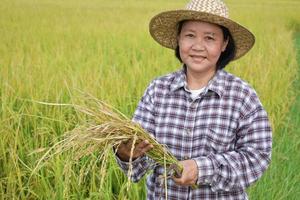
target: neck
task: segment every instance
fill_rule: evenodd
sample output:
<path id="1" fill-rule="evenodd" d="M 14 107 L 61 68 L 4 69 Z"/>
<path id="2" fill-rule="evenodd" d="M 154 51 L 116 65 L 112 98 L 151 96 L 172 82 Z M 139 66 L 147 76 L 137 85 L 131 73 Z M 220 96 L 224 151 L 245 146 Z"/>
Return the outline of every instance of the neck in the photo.
<path id="1" fill-rule="evenodd" d="M 189 89 L 194 90 L 200 89 L 206 86 L 211 79 L 212 79 L 216 72 L 217 71 L 213 70 L 208 72 L 203 73 L 199 73 L 191 72 L 191 71 L 187 69 L 186 72 L 187 80 L 187 84 Z"/>

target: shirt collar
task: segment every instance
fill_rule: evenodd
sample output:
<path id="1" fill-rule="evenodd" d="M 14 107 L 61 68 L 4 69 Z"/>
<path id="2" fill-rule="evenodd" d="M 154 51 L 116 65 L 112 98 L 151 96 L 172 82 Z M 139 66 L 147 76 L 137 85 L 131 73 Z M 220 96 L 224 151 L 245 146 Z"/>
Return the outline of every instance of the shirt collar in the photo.
<path id="1" fill-rule="evenodd" d="M 207 87 L 207 91 L 208 90 L 215 92 L 221 98 L 223 96 L 226 84 L 225 77 L 226 77 L 226 73 L 225 71 L 221 69 L 222 70 L 217 70 L 216 74 L 214 76 L 209 82 Z"/>
<path id="2" fill-rule="evenodd" d="M 223 70 L 217 70 L 217 71 L 213 78 L 209 81 L 206 91 L 212 91 L 216 93 L 221 98 L 224 92 L 225 86 L 226 80 L 225 82 L 226 72 Z M 186 78 L 185 67 L 183 66 L 181 70 L 177 71 L 170 87 L 170 91 L 173 92 L 178 89 L 183 87 L 187 84 L 186 82 Z"/>
<path id="3" fill-rule="evenodd" d="M 175 76 L 170 87 L 171 92 L 173 92 L 178 89 L 185 86 L 186 84 L 186 78 L 185 67 L 183 66 L 181 70 L 177 71 L 175 74 Z"/>

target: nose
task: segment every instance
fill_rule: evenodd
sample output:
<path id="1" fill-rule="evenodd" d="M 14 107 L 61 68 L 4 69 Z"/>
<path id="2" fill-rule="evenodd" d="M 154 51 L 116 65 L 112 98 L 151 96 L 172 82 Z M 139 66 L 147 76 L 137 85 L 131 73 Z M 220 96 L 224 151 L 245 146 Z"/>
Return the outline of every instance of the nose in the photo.
<path id="1" fill-rule="evenodd" d="M 192 47 L 193 50 L 198 51 L 204 51 L 205 50 L 205 46 L 202 39 L 198 38 L 199 39 L 196 39 Z"/>

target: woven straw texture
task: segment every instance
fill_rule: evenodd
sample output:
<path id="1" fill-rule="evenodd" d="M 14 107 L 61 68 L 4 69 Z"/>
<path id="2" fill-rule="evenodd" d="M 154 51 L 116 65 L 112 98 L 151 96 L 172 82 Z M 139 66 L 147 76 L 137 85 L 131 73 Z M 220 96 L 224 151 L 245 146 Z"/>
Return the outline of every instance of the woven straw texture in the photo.
<path id="1" fill-rule="evenodd" d="M 228 9 L 226 5 L 220 0 L 192 0 L 187 4 L 185 9 L 168 11 L 159 14 L 153 17 L 150 22 L 149 29 L 151 36 L 160 44 L 165 47 L 173 49 L 177 48 L 177 26 L 180 21 L 189 20 L 198 20 L 212 23 L 220 25 L 226 27 L 230 32 L 232 36 L 235 43 L 236 49 L 236 53 L 234 59 L 235 60 L 239 58 L 248 52 L 252 47 L 254 45 L 255 39 L 254 35 L 247 29 L 239 24 L 229 19 Z"/>

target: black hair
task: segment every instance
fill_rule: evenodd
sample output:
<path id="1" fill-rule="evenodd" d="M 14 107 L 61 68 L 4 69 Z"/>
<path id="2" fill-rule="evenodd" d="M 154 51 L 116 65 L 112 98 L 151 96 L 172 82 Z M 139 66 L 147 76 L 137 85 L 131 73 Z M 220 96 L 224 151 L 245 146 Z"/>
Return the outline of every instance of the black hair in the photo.
<path id="1" fill-rule="evenodd" d="M 235 52 L 236 50 L 234 41 L 229 31 L 226 27 L 219 25 L 218 26 L 222 29 L 224 40 L 227 40 L 228 38 L 228 43 L 224 52 L 222 52 L 216 64 L 217 65 L 217 69 L 222 69 L 231 61 L 232 61 L 235 55 Z M 181 60 L 179 49 L 179 47 L 178 44 L 175 50 L 175 55 L 178 60 L 182 63 L 182 58 Z M 185 21 L 182 21 L 178 23 L 177 35 L 179 35 L 181 31 L 183 25 Z"/>

